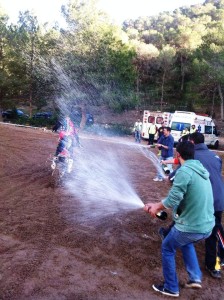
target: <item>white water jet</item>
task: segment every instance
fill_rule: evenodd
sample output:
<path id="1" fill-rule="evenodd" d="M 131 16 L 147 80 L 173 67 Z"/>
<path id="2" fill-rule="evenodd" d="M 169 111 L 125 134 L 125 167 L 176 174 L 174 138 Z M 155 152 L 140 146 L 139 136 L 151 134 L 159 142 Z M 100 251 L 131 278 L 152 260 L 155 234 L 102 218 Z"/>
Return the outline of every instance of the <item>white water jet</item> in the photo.
<path id="1" fill-rule="evenodd" d="M 91 143 L 91 138 L 87 137 L 90 143 L 90 148 L 86 149 L 80 149 L 77 159 L 75 163 L 74 177 L 66 183 L 69 192 L 79 199 L 82 210 L 75 214 L 73 218 L 83 221 L 102 218 L 108 215 L 143 208 L 144 204 L 133 187 L 129 175 L 128 165 L 123 163 L 122 157 L 125 156 L 126 147 L 139 152 L 142 154 L 152 162 L 156 169 L 163 177 L 165 176 L 161 167 L 158 157 L 146 146 L 138 145 L 134 143 L 122 141 L 120 140 L 103 138 L 95 140 Z M 122 156 L 118 149 L 109 144 L 114 144 L 114 143 L 123 145 Z"/>
<path id="2" fill-rule="evenodd" d="M 160 161 L 156 155 L 150 150 L 148 149 L 151 149 L 146 146 L 142 146 L 144 147 L 139 147 L 139 148 L 145 157 L 149 159 L 152 162 L 156 169 L 158 173 L 163 178 L 165 178 L 165 174 L 164 174 Z"/>
<path id="3" fill-rule="evenodd" d="M 104 217 L 109 214 L 145 207 L 143 203 L 132 186 L 131 186 L 127 168 L 117 154 L 115 149 L 111 147 L 105 147 L 101 149 L 101 142 L 98 143 L 94 142 L 91 148 L 84 151 L 79 154 L 75 164 L 74 177 L 72 180 L 68 181 L 66 186 L 73 195 L 80 199 L 80 203 L 84 210 L 87 210 L 88 218 L 93 217 Z"/>

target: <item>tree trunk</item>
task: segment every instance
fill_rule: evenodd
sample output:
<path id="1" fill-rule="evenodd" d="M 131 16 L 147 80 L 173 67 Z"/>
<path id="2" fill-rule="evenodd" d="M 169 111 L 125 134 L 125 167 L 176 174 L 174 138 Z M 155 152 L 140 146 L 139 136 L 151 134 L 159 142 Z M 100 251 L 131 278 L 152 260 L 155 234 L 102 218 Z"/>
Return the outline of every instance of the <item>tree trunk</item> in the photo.
<path id="1" fill-rule="evenodd" d="M 218 89 L 221 102 L 221 120 L 224 121 L 224 109 L 223 111 L 224 107 L 224 102 L 223 95 L 222 91 L 221 86 L 222 85 L 218 84 Z"/>
<path id="2" fill-rule="evenodd" d="M 139 98 L 139 72 L 137 68 L 137 72 L 136 87 L 136 97 Z M 137 111 L 139 108 L 139 104 L 137 107 Z"/>
<path id="3" fill-rule="evenodd" d="M 32 117 L 33 103 L 33 80 L 34 64 L 34 37 L 32 37 L 31 44 L 30 62 L 30 78 L 29 95 L 29 114 L 30 118 Z"/>
<path id="4" fill-rule="evenodd" d="M 181 53 L 181 91 L 185 90 L 184 89 L 184 85 L 185 75 L 185 71 L 183 57 Z"/>
<path id="5" fill-rule="evenodd" d="M 160 109 L 162 111 L 163 111 L 163 107 L 164 93 L 164 86 L 165 80 L 166 70 L 164 70 L 162 78 L 161 93 Z"/>
<path id="6" fill-rule="evenodd" d="M 214 114 L 214 103 L 216 91 L 216 86 L 213 91 L 212 104 L 211 110 L 211 114 L 209 115 L 213 116 Z"/>

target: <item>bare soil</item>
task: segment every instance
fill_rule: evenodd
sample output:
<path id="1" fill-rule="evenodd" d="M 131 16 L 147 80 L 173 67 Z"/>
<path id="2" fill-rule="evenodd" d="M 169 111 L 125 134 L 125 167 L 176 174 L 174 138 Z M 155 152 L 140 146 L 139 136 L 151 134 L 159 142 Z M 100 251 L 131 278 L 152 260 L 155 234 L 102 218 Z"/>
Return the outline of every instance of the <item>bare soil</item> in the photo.
<path id="1" fill-rule="evenodd" d="M 79 168 L 83 167 L 78 162 L 90 158 L 89 154 L 99 152 L 103 159 L 111 150 L 120 163 L 120 167 L 125 167 L 128 175 L 128 182 L 143 202 L 157 201 L 166 195 L 169 189 L 169 184 L 164 182 L 152 182 L 156 170 L 151 161 L 140 151 L 136 151 L 134 147 L 129 147 L 127 142 L 133 142 L 132 138 L 106 138 L 80 134 L 83 148 L 76 151 L 76 166 L 73 172 L 73 178 L 68 179 L 70 186 L 78 187 L 80 193 L 73 193 L 64 185 L 55 187 L 52 183 L 49 155 L 54 153 L 57 143 L 57 135 L 47 131 L 16 127 L 0 123 L 0 190 L 0 299 L 20 300 L 29 299 L 55 299 L 122 300 L 131 299 L 165 299 L 166 297 L 158 295 L 151 288 L 152 284 L 162 282 L 161 256 L 160 252 L 161 242 L 157 232 L 159 227 L 169 224 L 170 218 L 165 222 L 158 219 L 153 219 L 140 208 L 130 209 L 128 205 L 121 204 L 117 210 L 113 210 L 113 199 L 111 199 L 111 186 L 105 187 L 105 193 L 98 197 L 98 202 L 91 204 L 93 196 L 85 192 L 90 184 L 99 184 L 97 174 L 92 170 L 92 177 L 84 184 L 78 181 Z M 181 286 L 180 299 L 201 299 L 210 300 L 223 299 L 224 291 L 223 279 L 215 280 L 208 275 L 204 268 L 204 242 L 196 245 L 199 260 L 204 276 L 202 290 L 183 289 L 183 285 L 188 279 L 182 261 L 181 254 L 177 252 L 177 268 Z M 99 214 L 94 218 L 94 209 L 97 213 L 101 207 L 104 214 Z M 122 178 L 115 174 L 115 180 L 122 182 Z M 123 192 L 122 188 L 116 194 L 120 193 L 122 198 Z M 108 213 L 107 207 L 112 210 Z M 93 162 L 89 161 L 90 167 Z"/>

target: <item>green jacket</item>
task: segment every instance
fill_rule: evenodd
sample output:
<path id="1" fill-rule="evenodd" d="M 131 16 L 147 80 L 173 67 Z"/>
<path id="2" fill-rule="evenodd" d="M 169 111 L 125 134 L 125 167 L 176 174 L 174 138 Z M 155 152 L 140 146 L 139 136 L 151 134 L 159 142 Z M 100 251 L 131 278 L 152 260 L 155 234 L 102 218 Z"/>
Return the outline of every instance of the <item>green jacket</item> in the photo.
<path id="1" fill-rule="evenodd" d="M 214 216 L 213 194 L 208 172 L 198 160 L 186 160 L 184 164 L 177 171 L 173 185 L 167 197 L 162 202 L 165 207 L 173 209 L 173 218 L 175 222 L 175 226 L 179 231 L 197 233 L 207 233 L 211 231 L 215 225 Z"/>

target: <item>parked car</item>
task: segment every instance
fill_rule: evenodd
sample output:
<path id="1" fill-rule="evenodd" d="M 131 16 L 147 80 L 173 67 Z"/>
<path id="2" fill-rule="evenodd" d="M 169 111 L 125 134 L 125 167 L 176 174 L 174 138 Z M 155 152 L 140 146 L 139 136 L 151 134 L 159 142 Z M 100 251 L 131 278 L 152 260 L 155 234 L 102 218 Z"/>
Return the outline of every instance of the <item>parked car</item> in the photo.
<path id="1" fill-rule="evenodd" d="M 9 109 L 5 111 L 2 111 L 2 115 L 3 119 L 15 119 L 19 117 L 29 118 L 27 117 L 29 117 L 28 114 L 24 113 L 22 110 L 18 109 Z"/>
<path id="2" fill-rule="evenodd" d="M 34 119 L 39 118 L 43 118 L 48 119 L 52 117 L 54 115 L 50 112 L 38 112 L 32 116 L 34 117 L 32 118 L 36 118 Z"/>

